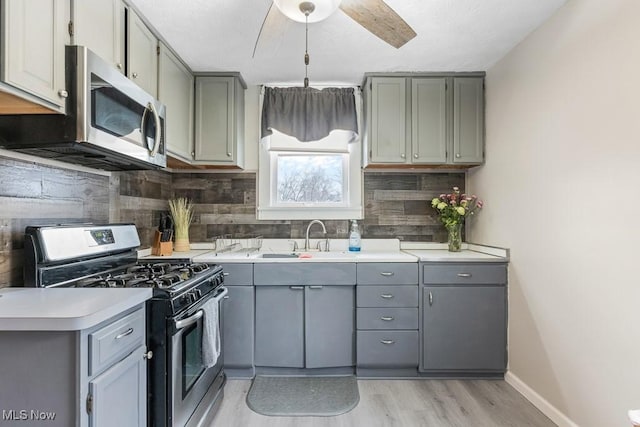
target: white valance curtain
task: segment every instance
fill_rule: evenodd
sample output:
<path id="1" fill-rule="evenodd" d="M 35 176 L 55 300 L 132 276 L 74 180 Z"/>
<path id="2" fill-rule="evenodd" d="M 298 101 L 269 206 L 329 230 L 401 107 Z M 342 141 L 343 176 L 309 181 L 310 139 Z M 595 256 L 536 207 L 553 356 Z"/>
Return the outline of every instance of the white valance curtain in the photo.
<path id="1" fill-rule="evenodd" d="M 334 130 L 341 130 L 353 132 L 353 141 L 358 133 L 358 125 L 354 88 L 330 88 L 320 89 L 297 87 L 283 88 L 265 87 L 263 98 L 261 129 L 261 138 L 271 135 L 274 129 L 282 133 L 296 138 L 302 142 L 316 141 L 326 137 Z"/>

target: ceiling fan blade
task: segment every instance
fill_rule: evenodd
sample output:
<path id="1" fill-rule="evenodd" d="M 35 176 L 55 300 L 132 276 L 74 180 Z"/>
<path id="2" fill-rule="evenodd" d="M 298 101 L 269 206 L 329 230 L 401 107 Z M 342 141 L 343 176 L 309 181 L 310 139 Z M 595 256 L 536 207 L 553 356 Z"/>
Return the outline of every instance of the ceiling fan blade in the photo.
<path id="1" fill-rule="evenodd" d="M 381 39 L 394 47 L 399 48 L 415 37 L 417 35 L 413 29 L 392 9 L 382 0 L 341 0 L 340 9 L 346 14 L 366 29 Z"/>
<path id="2" fill-rule="evenodd" d="M 291 21 L 281 13 L 271 0 L 271 4 L 266 14 L 259 31 L 253 50 L 252 58 L 254 58 L 259 45 L 269 45 L 282 36 L 291 23 Z"/>

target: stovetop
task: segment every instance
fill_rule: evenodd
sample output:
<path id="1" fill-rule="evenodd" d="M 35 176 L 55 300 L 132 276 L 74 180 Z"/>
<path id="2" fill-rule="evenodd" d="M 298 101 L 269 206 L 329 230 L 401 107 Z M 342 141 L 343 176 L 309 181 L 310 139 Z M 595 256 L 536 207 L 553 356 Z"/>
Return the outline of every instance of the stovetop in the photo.
<path id="1" fill-rule="evenodd" d="M 120 288 L 126 287 L 131 288 L 139 287 L 160 289 L 170 291 L 174 291 L 183 286 L 187 280 L 200 276 L 207 276 L 206 272 L 214 268 L 204 263 L 181 263 L 175 264 L 162 262 L 154 263 L 145 262 L 134 265 L 120 271 L 79 280 L 74 286 L 81 287 Z"/>

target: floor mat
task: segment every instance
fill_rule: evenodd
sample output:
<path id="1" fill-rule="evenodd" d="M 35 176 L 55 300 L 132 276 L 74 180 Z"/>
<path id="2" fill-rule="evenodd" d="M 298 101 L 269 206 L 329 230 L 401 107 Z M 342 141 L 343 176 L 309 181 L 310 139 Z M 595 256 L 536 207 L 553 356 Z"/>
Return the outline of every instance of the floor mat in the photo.
<path id="1" fill-rule="evenodd" d="M 260 414 L 272 416 L 336 416 L 347 412 L 356 407 L 359 401 L 359 394 L 356 376 L 316 377 L 255 376 L 247 397 L 247 404 L 254 411 Z"/>

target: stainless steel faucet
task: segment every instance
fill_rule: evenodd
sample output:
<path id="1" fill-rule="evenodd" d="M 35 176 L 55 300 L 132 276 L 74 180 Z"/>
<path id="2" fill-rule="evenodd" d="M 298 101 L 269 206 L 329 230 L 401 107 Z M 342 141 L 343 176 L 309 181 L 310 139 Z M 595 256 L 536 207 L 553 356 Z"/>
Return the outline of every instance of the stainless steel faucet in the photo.
<path id="1" fill-rule="evenodd" d="M 309 224 L 307 228 L 306 233 L 305 245 L 304 250 L 306 251 L 310 249 L 309 241 L 309 237 L 310 229 L 311 228 L 313 224 L 320 224 L 322 227 L 324 238 L 326 239 L 327 232 L 326 229 L 325 225 L 319 220 L 312 220 Z M 325 249 L 328 250 L 328 248 Z"/>

